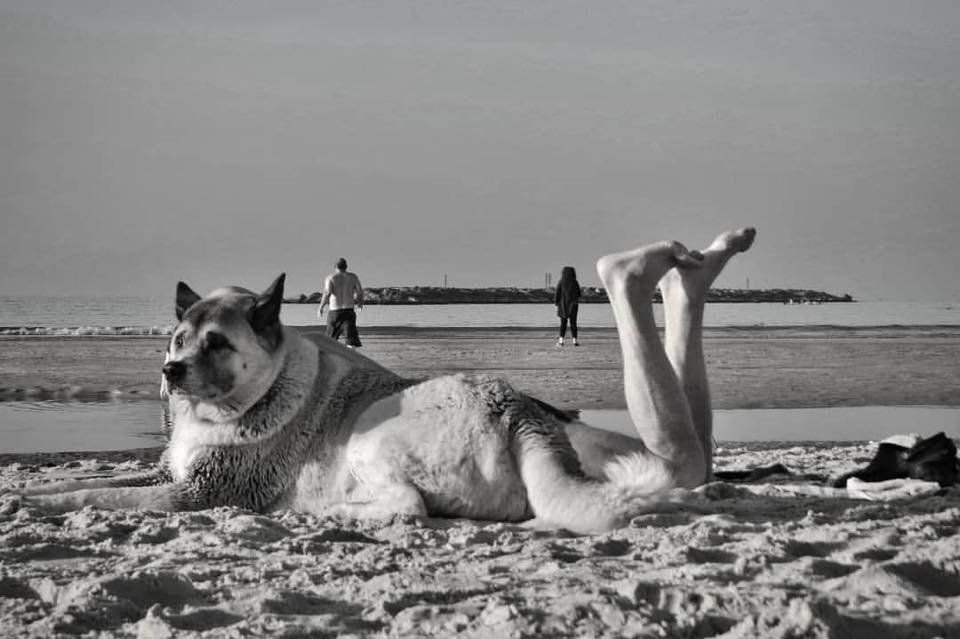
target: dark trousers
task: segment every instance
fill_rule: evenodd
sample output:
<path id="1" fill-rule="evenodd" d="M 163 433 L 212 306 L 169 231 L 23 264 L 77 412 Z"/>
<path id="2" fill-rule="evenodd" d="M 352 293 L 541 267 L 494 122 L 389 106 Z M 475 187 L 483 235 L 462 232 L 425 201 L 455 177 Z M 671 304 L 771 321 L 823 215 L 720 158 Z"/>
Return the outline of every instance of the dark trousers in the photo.
<path id="1" fill-rule="evenodd" d="M 560 316 L 560 331 L 559 333 L 560 337 L 566 337 L 567 325 L 569 320 L 570 330 L 573 338 L 577 339 L 578 334 L 577 323 L 578 306 L 574 306 L 568 317 Z"/>
<path id="2" fill-rule="evenodd" d="M 327 322 L 327 335 L 335 340 L 339 339 L 340 335 L 344 328 L 346 329 L 346 343 L 351 346 L 358 347 L 362 346 L 357 330 L 355 309 L 349 308 L 347 309 L 331 310 L 328 315 Z"/>

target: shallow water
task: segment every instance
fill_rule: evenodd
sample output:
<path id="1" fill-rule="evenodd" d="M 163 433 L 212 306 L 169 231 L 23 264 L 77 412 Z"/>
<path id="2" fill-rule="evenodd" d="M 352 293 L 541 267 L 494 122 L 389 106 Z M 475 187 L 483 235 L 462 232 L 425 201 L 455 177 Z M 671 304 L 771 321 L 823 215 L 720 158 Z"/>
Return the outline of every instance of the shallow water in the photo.
<path id="1" fill-rule="evenodd" d="M 719 441 L 877 441 L 894 434 L 911 433 L 927 436 L 943 431 L 949 437 L 960 438 L 960 408 L 933 406 L 869 406 L 861 407 L 806 408 L 798 409 L 746 409 L 714 411 L 714 437 Z M 625 410 L 584 410 L 580 418 L 588 424 L 629 435 L 637 434 Z"/>
<path id="2" fill-rule="evenodd" d="M 166 439 L 161 430 L 161 404 L 156 401 L 120 402 L 36 401 L 0 402 L 0 453 L 11 453 L 120 450 L 162 445 Z"/>
<path id="3" fill-rule="evenodd" d="M 119 450 L 162 445 L 165 438 L 161 431 L 162 420 L 159 401 L 121 402 L 72 402 L 47 401 L 29 402 L 0 402 L 0 453 L 16 453 Z M 893 434 L 914 432 L 923 435 L 931 435 L 941 431 L 954 438 L 960 438 L 960 407 L 873 407 L 719 410 L 714 412 L 715 436 L 720 441 L 850 441 L 879 440 Z M 625 410 L 588 410 L 582 412 L 582 419 L 589 424 L 630 435 L 635 433 Z"/>

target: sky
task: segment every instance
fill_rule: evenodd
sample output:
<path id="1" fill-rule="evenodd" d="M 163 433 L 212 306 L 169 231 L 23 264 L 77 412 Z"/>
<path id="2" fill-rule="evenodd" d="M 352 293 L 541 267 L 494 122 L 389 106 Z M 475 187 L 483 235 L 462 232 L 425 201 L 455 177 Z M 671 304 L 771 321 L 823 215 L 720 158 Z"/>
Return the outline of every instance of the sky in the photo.
<path id="1" fill-rule="evenodd" d="M 601 254 L 667 238 L 703 249 L 720 230 L 751 224 L 759 230 L 754 249 L 730 263 L 716 286 L 820 289 L 864 299 L 960 301 L 960 4 L 953 0 L 735 0 L 399 2 L 188 2 L 0 0 L 0 294 L 165 295 L 182 279 L 202 293 L 229 283 L 263 290 L 279 272 L 287 272 L 287 295 L 316 291 L 338 257 L 345 256 L 366 286 L 429 285 L 474 286 L 537 286 L 572 264 L 584 285 L 599 285 L 592 265 Z"/>

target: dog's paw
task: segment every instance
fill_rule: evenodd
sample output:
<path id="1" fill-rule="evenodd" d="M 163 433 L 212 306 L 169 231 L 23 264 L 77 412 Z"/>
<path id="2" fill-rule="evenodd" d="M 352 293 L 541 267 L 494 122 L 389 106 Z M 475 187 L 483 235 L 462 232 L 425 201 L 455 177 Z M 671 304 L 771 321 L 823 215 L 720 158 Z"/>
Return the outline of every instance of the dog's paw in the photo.
<path id="1" fill-rule="evenodd" d="M 24 497 L 17 493 L 5 493 L 0 496 L 0 517 L 7 517 L 13 515 L 23 507 Z"/>
<path id="2" fill-rule="evenodd" d="M 34 495 L 23 492 L 0 496 L 0 515 L 11 515 L 28 510 L 43 514 L 57 514 L 77 509 L 84 505 L 71 498 L 71 494 Z"/>

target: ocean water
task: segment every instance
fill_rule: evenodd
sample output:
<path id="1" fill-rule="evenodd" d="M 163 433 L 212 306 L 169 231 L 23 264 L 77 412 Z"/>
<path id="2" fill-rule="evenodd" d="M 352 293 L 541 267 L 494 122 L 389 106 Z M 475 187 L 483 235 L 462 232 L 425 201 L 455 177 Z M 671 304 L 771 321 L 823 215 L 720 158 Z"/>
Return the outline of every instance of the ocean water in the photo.
<path id="1" fill-rule="evenodd" d="M 0 334 L 73 335 L 94 334 L 169 334 L 175 321 L 171 300 L 131 297 L 46 297 L 0 296 Z M 792 326 L 878 326 L 909 325 L 913 326 L 960 325 L 960 302 L 920 303 L 871 301 L 867 302 L 818 304 L 708 304 L 705 321 L 709 327 Z M 554 307 L 548 304 L 492 304 L 458 305 L 366 306 L 359 317 L 360 326 L 459 327 L 553 327 L 556 323 Z M 578 323 L 583 327 L 613 327 L 615 322 L 607 304 L 582 304 Z M 280 315 L 285 324 L 296 326 L 317 325 L 316 305 L 285 304 Z M 658 321 L 662 321 L 662 306 L 655 305 Z"/>
<path id="2" fill-rule="evenodd" d="M 77 402 L 16 402 L 0 402 L 0 453 L 15 453 L 122 450 L 163 445 L 165 441 L 161 428 L 160 402 L 154 401 L 81 403 Z M 714 411 L 715 437 L 719 441 L 877 441 L 894 434 L 915 433 L 926 436 L 942 431 L 952 438 L 960 438 L 960 408 L 911 406 L 874 407 L 720 410 Z M 585 410 L 582 414 L 583 421 L 597 427 L 633 436 L 635 432 L 625 410 Z"/>
<path id="3" fill-rule="evenodd" d="M 127 449 L 162 444 L 158 401 L 80 403 L 82 402 L 0 402 L 0 451 L 14 453 Z M 877 440 L 892 434 L 908 432 L 930 435 L 942 430 L 952 437 L 960 437 L 960 409 L 933 407 L 848 407 L 838 408 L 715 411 L 717 438 L 724 441 Z M 0 335 L 33 334 L 43 336 L 70 335 L 168 334 L 174 325 L 171 300 L 133 297 L 28 297 L 0 296 Z M 960 326 L 960 303 L 869 302 L 804 305 L 762 304 L 709 304 L 705 323 L 712 327 L 773 327 Z M 553 327 L 556 322 L 553 305 L 505 305 L 367 306 L 359 317 L 361 326 L 458 327 Z M 585 421 L 611 430 L 633 432 L 625 411 L 585 411 Z M 584 304 L 579 311 L 581 327 L 614 327 L 613 317 L 608 304 Z M 289 304 L 282 307 L 282 321 L 293 326 L 317 325 L 316 305 Z M 662 307 L 656 306 L 657 321 L 662 321 Z"/>

